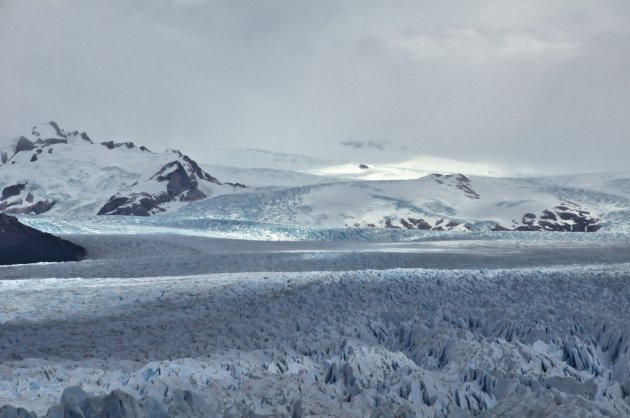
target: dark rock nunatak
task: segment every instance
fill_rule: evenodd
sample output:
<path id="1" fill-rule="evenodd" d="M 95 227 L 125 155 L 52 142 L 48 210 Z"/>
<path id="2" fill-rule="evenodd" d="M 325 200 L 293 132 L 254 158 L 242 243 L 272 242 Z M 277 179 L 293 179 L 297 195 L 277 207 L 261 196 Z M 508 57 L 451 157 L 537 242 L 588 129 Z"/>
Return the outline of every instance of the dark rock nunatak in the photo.
<path id="1" fill-rule="evenodd" d="M 86 255 L 86 250 L 82 247 L 48 233 L 45 233 L 22 224 L 15 217 L 0 213 L 0 265 L 33 263 L 38 262 L 49 262 L 78 261 Z"/>

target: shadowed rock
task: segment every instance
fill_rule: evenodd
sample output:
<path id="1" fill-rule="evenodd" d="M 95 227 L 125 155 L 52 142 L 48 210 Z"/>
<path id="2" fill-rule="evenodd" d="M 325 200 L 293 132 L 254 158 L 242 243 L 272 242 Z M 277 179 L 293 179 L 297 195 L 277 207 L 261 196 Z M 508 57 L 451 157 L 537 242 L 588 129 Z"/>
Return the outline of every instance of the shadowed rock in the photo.
<path id="1" fill-rule="evenodd" d="M 93 144 L 93 142 L 86 132 L 82 132 L 80 135 L 81 138 L 85 141 L 91 143 L 89 144 Z"/>
<path id="2" fill-rule="evenodd" d="M 26 185 L 27 184 L 18 184 L 20 183 L 13 185 L 5 187 L 2 191 L 2 195 L 0 196 L 0 200 L 5 200 L 11 197 L 19 195 L 24 189 Z"/>
<path id="3" fill-rule="evenodd" d="M 0 265 L 46 262 L 78 261 L 86 255 L 86 250 L 82 247 L 47 233 L 42 232 L 24 225 L 19 222 L 15 217 L 0 213 Z"/>
<path id="4" fill-rule="evenodd" d="M 507 228 L 501 225 L 497 224 L 490 229 L 494 231 L 545 231 L 568 232 L 597 232 L 602 226 L 598 224 L 599 219 L 590 216 L 590 212 L 582 209 L 580 205 L 565 200 L 563 204 L 556 206 L 551 210 L 544 210 L 536 223 L 536 215 L 532 213 L 525 213 L 522 218 L 521 225 L 513 226 L 513 228 Z"/>
<path id="5" fill-rule="evenodd" d="M 115 215 L 148 216 L 165 211 L 162 205 L 169 202 L 191 202 L 201 200 L 209 196 L 199 189 L 199 182 L 202 181 L 218 185 L 227 185 L 237 188 L 247 187 L 238 183 L 222 183 L 214 177 L 203 171 L 195 161 L 177 151 L 171 151 L 179 158 L 164 165 L 144 183 L 138 184 L 135 191 L 128 194 L 118 194 L 111 197 L 98 212 L 98 215 Z M 156 183 L 163 183 L 165 191 L 157 193 L 149 193 L 142 190 L 144 184 L 150 187 Z"/>
<path id="6" fill-rule="evenodd" d="M 29 151 L 34 149 L 35 147 L 34 143 L 23 136 L 21 137 L 20 137 L 16 145 L 15 149 L 15 153 L 21 152 L 22 151 Z"/>
<path id="7" fill-rule="evenodd" d="M 123 146 L 129 149 L 131 149 L 135 148 L 135 144 L 134 143 L 130 141 L 126 142 L 116 142 L 109 140 L 111 141 L 107 141 L 101 142 L 101 146 L 102 145 L 111 150 L 116 148 L 123 147 Z M 140 147 L 143 148 L 145 147 Z"/>
<path id="8" fill-rule="evenodd" d="M 23 203 L 21 199 L 16 200 L 18 201 L 10 201 L 0 202 L 0 211 L 7 213 L 39 214 L 49 211 L 55 204 L 55 201 L 44 200 L 38 201 L 30 205 L 26 206 L 19 206 Z M 25 200 L 29 203 L 33 203 L 34 197 L 30 193 Z"/>

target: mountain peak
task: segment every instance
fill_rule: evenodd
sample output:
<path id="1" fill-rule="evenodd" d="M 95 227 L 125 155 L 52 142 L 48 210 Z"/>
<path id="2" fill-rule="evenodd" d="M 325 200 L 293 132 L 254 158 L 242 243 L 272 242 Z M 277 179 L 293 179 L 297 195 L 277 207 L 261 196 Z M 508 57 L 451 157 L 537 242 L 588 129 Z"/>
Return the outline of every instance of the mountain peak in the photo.
<path id="1" fill-rule="evenodd" d="M 31 135 L 39 139 L 54 139 L 52 138 L 62 139 L 60 138 L 66 139 L 66 135 L 64 131 L 59 126 L 55 121 L 51 121 L 47 123 L 41 123 L 34 126 L 31 131 Z"/>
<path id="2" fill-rule="evenodd" d="M 55 121 L 35 125 L 29 134 L 19 137 L 12 147 L 0 153 L 3 168 L 0 172 L 0 210 L 9 213 L 30 213 L 39 214 L 51 210 L 55 213 L 105 214 L 148 215 L 174 210 L 183 204 L 208 197 L 217 193 L 227 193 L 243 186 L 235 183 L 223 183 L 203 170 L 193 159 L 177 150 L 155 153 L 143 146 L 138 147 L 131 141 L 94 141 L 84 132 L 63 130 Z"/>

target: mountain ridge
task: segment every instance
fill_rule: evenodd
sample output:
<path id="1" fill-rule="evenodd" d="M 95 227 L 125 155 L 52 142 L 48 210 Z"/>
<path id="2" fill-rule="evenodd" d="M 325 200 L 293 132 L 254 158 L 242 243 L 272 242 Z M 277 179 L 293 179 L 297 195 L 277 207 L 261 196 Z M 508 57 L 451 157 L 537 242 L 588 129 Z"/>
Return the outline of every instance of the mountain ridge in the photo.
<path id="1" fill-rule="evenodd" d="M 79 207 L 88 205 L 92 213 L 143 216 L 164 212 L 183 203 L 204 199 L 216 192 L 227 192 L 247 186 L 237 183 L 223 183 L 203 170 L 193 159 L 176 150 L 168 150 L 163 153 L 156 153 L 143 146 L 137 146 L 131 141 L 116 142 L 111 140 L 95 142 L 85 132 L 65 131 L 54 121 L 34 126 L 29 135 L 19 137 L 13 146 L 1 151 L 3 155 L 0 176 L 2 195 L 0 199 L 0 210 L 9 213 L 27 213 L 38 214 L 54 212 L 61 214 L 72 212 L 69 202 Z"/>
<path id="2" fill-rule="evenodd" d="M 0 212 L 57 216 L 80 215 L 117 215 L 148 216 L 174 212 L 183 217 L 265 222 L 299 226 L 390 228 L 450 231 L 482 230 L 592 232 L 602 229 L 630 228 L 628 218 L 630 203 L 630 173 L 611 173 L 565 176 L 509 177 L 470 176 L 460 173 L 435 173 L 407 180 L 373 180 L 308 174 L 315 160 L 295 155 L 255 151 L 256 163 L 267 168 L 203 166 L 179 151 L 170 149 L 160 154 L 128 141 L 96 141 L 84 132 L 63 130 L 58 124 L 52 122 L 33 127 L 30 135 L 19 137 L 12 148 L 0 150 L 8 156 L 0 167 Z M 290 164 L 307 163 L 306 170 L 282 170 L 282 158 L 288 158 Z M 230 182 L 221 181 L 201 167 L 207 167 L 231 178 Z M 357 169 L 369 173 L 375 167 L 362 163 Z M 251 180 L 256 187 L 244 186 Z M 251 163 L 245 155 L 245 164 Z"/>

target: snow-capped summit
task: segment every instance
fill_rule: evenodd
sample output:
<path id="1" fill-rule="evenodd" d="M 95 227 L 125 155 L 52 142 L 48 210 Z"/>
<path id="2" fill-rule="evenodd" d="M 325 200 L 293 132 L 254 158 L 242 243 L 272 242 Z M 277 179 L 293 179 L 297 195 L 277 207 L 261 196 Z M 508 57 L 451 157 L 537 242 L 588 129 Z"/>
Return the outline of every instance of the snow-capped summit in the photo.
<path id="1" fill-rule="evenodd" d="M 62 144 L 74 143 L 78 141 L 84 141 L 91 144 L 94 143 L 84 131 L 80 133 L 77 131 L 67 132 L 60 128 L 56 122 L 52 121 L 47 123 L 42 123 L 34 126 L 29 134 L 21 136 L 3 147 L 0 143 L 0 155 L 2 164 L 6 164 L 18 153 L 32 151 L 42 147 L 57 144 Z"/>
<path id="2" fill-rule="evenodd" d="M 213 194 L 213 187 L 224 186 L 221 182 L 201 169 L 197 163 L 189 157 L 176 150 L 167 150 L 166 155 L 170 154 L 176 158 L 166 164 L 158 163 L 149 169 L 145 170 L 138 180 L 125 190 L 113 195 L 98 212 L 99 215 L 135 215 L 146 216 L 168 211 L 166 209 L 179 207 L 185 203 L 204 199 Z M 245 186 L 241 184 L 226 183 L 227 186 L 234 188 L 244 188 Z"/>
<path id="3" fill-rule="evenodd" d="M 132 141 L 95 141 L 84 132 L 63 130 L 55 121 L 34 126 L 29 134 L 20 137 L 0 150 L 2 156 L 0 168 L 0 210 L 8 213 L 107 214 L 130 215 L 149 215 L 164 212 L 188 202 L 202 199 L 215 194 L 228 193 L 245 186 L 239 184 L 223 183 L 201 169 L 194 160 L 178 151 L 168 150 L 162 153 L 155 153 L 143 146 L 136 146 Z"/>
<path id="4" fill-rule="evenodd" d="M 3 148 L 0 169 L 0 212 L 60 215 L 128 215 L 145 216 L 177 211 L 180 217 L 235 220 L 306 226 L 416 229 L 441 231 L 494 230 L 594 232 L 602 228 L 609 230 L 628 230 L 630 226 L 630 173 L 588 174 L 572 176 L 503 178 L 444 172 L 404 179 L 387 179 L 392 169 L 362 162 L 351 164 L 352 170 L 366 174 L 360 175 L 334 170 L 324 176 L 308 170 L 322 163 L 303 156 L 252 151 L 243 153 L 242 163 L 251 163 L 251 168 L 200 165 L 190 157 L 174 149 L 156 153 L 129 141 L 95 140 L 84 132 L 63 130 L 55 121 L 33 127 L 29 134 L 18 138 Z M 271 168 L 255 167 L 268 158 L 273 159 Z M 230 178 L 240 182 L 222 182 L 217 176 Z M 256 186 L 247 189 L 241 182 Z"/>

